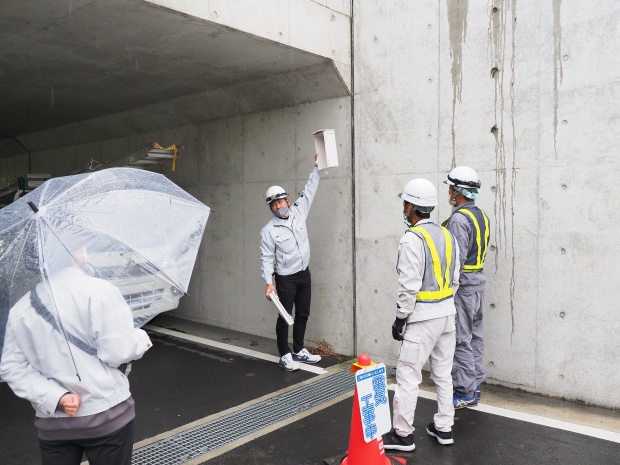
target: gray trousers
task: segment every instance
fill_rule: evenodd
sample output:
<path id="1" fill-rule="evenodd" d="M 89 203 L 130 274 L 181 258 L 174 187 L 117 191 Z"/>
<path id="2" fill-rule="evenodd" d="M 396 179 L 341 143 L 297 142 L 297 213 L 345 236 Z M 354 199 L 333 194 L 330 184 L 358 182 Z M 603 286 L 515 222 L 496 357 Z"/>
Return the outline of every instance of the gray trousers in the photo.
<path id="1" fill-rule="evenodd" d="M 396 372 L 397 384 L 393 400 L 393 426 L 399 436 L 407 436 L 414 431 L 413 425 L 419 390 L 419 385 L 422 380 L 422 368 L 426 361 L 430 361 L 431 377 L 436 387 L 438 410 L 433 419 L 438 430 L 446 432 L 451 430 L 454 420 L 454 409 L 452 401 L 452 390 L 450 373 L 454 354 L 455 340 L 455 329 L 454 316 L 449 316 L 407 324 L 404 339 L 401 345 Z"/>
<path id="2" fill-rule="evenodd" d="M 484 346 L 483 312 L 484 302 L 484 290 L 465 294 L 457 291 L 454 300 L 457 312 L 456 325 L 456 347 L 452 372 L 453 386 L 455 390 L 470 394 L 482 383 L 487 374 L 483 366 Z"/>

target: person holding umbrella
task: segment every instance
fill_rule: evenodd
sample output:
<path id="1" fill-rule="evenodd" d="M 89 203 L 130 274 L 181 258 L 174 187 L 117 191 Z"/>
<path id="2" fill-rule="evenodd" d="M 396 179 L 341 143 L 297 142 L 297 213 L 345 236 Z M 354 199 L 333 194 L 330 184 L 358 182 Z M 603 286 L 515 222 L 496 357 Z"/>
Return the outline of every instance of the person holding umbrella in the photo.
<path id="1" fill-rule="evenodd" d="M 91 465 L 130 465 L 133 446 L 135 410 L 127 376 L 116 367 L 140 358 L 153 345 L 145 331 L 134 328 L 131 311 L 120 292 L 112 283 L 83 273 L 87 260 L 87 250 L 82 246 L 74 253 L 71 265 L 51 275 L 47 283 L 41 283 L 20 299 L 10 310 L 4 337 L 0 374 L 16 395 L 30 401 L 36 413 L 35 425 L 37 429 L 43 465 L 80 465 L 84 452 Z M 54 304 L 62 313 L 62 321 L 49 310 Z"/>
<path id="2" fill-rule="evenodd" d="M 110 168 L 90 173 L 49 179 L 36 189 L 0 211 L 0 352 L 0 376 L 18 396 L 30 400 L 35 411 L 40 448 L 44 465 L 78 465 L 84 452 L 91 465 L 130 465 L 133 445 L 135 412 L 126 372 L 119 371 L 119 366 L 142 357 L 152 344 L 146 332 L 138 328 L 169 307 L 154 300 L 137 305 L 131 296 L 149 295 L 156 289 L 161 301 L 186 293 L 210 209 L 160 174 L 134 168 Z M 121 292 L 130 285 L 131 293 Z"/>

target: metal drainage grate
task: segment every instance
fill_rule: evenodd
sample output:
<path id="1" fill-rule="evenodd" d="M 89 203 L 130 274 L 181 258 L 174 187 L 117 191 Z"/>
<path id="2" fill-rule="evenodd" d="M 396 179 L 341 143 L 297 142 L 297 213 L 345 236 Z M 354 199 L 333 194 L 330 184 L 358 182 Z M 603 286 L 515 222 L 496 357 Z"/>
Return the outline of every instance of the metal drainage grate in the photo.
<path id="1" fill-rule="evenodd" d="M 354 378 L 347 369 L 291 391 L 282 394 L 249 407 L 195 427 L 133 451 L 132 465 L 180 465 L 238 439 L 312 408 L 353 390 L 354 386 Z M 239 425 L 243 425 L 243 432 L 239 431 Z"/>

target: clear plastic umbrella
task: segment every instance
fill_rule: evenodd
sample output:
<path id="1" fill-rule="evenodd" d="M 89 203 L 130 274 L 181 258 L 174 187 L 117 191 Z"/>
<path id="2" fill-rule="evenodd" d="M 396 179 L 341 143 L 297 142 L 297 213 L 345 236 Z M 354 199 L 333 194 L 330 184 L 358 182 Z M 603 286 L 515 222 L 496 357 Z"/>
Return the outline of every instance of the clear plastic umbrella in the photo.
<path id="1" fill-rule="evenodd" d="M 6 324 L 10 309 L 26 294 L 36 298 L 42 293 L 51 331 L 54 323 L 62 331 L 62 308 L 55 307 L 53 279 L 69 267 L 76 267 L 85 273 L 108 281 L 119 289 L 132 312 L 135 327 L 141 326 L 160 313 L 177 307 L 180 297 L 186 293 L 210 209 L 162 175 L 133 168 L 111 168 L 95 172 L 51 179 L 29 194 L 0 210 L 0 359 L 2 353 Z"/>

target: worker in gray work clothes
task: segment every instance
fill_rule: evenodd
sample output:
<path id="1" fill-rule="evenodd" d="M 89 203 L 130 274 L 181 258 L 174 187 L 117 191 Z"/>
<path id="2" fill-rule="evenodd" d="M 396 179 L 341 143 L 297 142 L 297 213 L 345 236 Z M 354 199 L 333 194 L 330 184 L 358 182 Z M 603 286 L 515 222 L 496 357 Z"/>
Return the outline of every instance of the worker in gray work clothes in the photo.
<path id="1" fill-rule="evenodd" d="M 299 370 L 298 362 L 309 363 L 318 363 L 322 357 L 310 353 L 304 346 L 304 340 L 307 321 L 310 315 L 311 295 L 311 276 L 309 267 L 310 251 L 306 221 L 312 202 L 317 191 L 320 178 L 315 153 L 315 164 L 302 193 L 295 203 L 291 205 L 288 194 L 281 186 L 271 186 L 266 193 L 266 202 L 272 212 L 273 216 L 261 231 L 260 247 L 262 266 L 262 276 L 266 285 L 265 296 L 271 301 L 270 293 L 277 290 L 278 297 L 288 313 L 292 315 L 294 305 L 295 311 L 293 330 L 293 352 L 288 346 L 288 323 L 279 314 L 276 325 L 277 346 L 281 358 L 279 365 L 287 371 Z"/>
<path id="2" fill-rule="evenodd" d="M 452 384 L 451 373 L 455 344 L 455 310 L 453 294 L 458 285 L 459 254 L 458 245 L 447 229 L 432 222 L 429 216 L 437 205 L 437 189 L 428 179 L 417 178 L 408 182 L 399 196 L 403 201 L 403 215 L 408 228 L 400 240 L 397 265 L 398 279 L 398 299 L 396 305 L 396 317 L 392 326 L 392 337 L 401 343 L 396 371 L 397 384 L 393 400 L 393 430 L 383 435 L 383 447 L 388 450 L 414 451 L 415 447 L 414 434 L 414 420 L 423 366 L 428 359 L 431 369 L 431 377 L 435 383 L 437 396 L 437 411 L 425 431 L 442 445 L 454 444 L 452 429 L 454 421 L 454 409 L 452 403 Z"/>
<path id="3" fill-rule="evenodd" d="M 484 345 L 483 311 L 484 303 L 484 291 L 486 279 L 483 268 L 489 240 L 489 218 L 475 203 L 481 184 L 475 169 L 465 166 L 460 166 L 453 169 L 444 183 L 449 184 L 449 202 L 455 208 L 451 216 L 444 222 L 444 226 L 453 234 L 459 245 L 462 267 L 460 277 L 460 284 L 454 299 L 457 311 L 456 325 L 457 335 L 456 347 L 452 374 L 454 391 L 453 404 L 456 409 L 476 406 L 480 398 L 480 385 L 487 375 L 483 365 Z"/>

